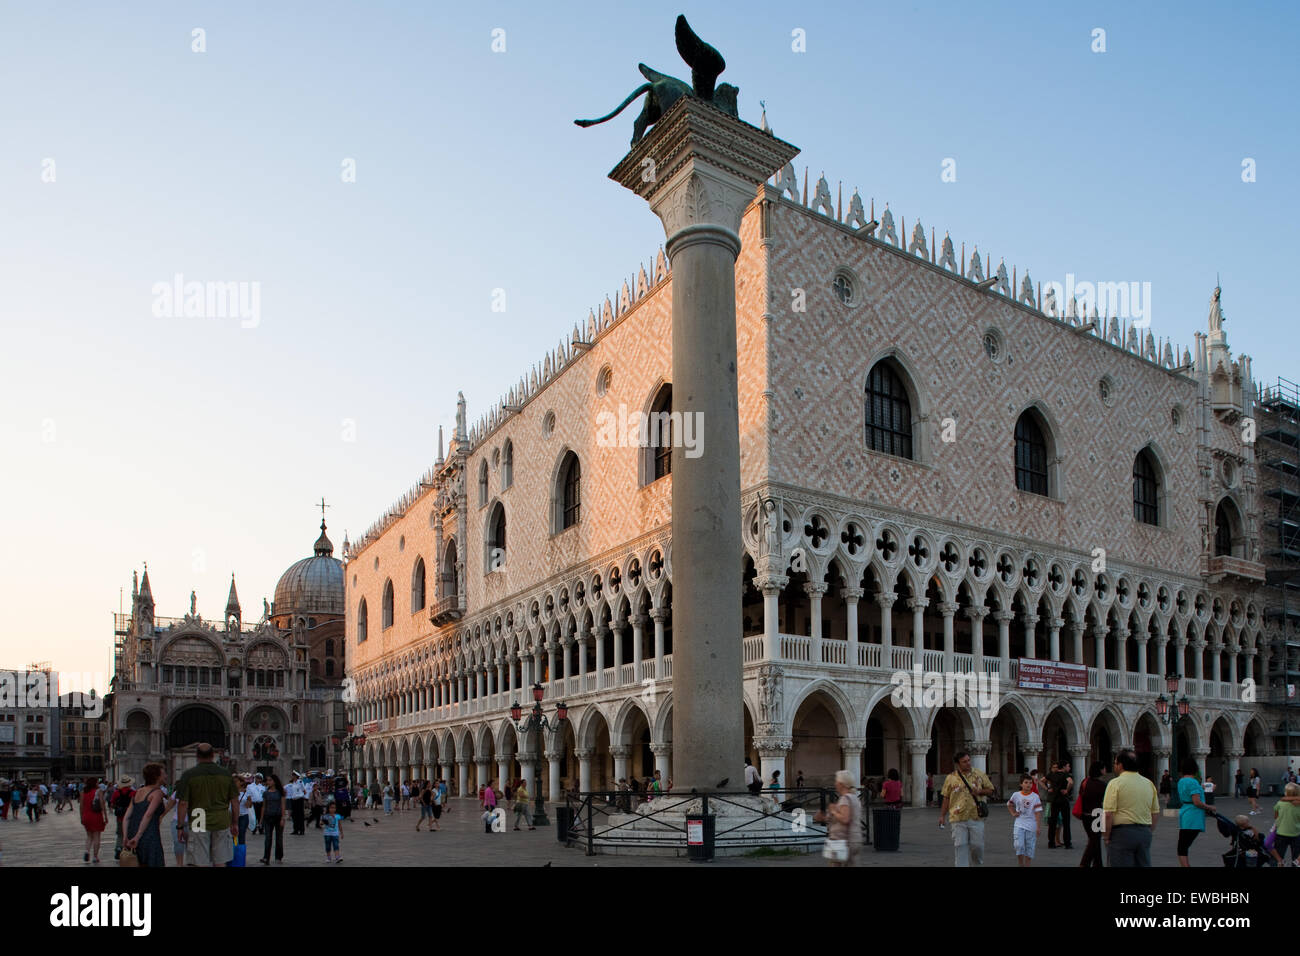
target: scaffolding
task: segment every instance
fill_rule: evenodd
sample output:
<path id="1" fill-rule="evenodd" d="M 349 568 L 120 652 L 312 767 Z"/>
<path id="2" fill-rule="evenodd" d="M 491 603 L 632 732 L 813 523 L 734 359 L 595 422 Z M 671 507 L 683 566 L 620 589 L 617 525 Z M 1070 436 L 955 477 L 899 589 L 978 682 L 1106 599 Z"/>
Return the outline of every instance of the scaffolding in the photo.
<path id="1" fill-rule="evenodd" d="M 1300 385 L 1281 377 L 1274 386 L 1262 387 L 1256 409 L 1262 542 L 1266 569 L 1266 583 L 1270 596 L 1266 615 L 1278 625 L 1268 676 L 1272 699 L 1281 707 L 1282 718 L 1275 735 L 1275 747 L 1289 758 L 1300 753 Z"/>

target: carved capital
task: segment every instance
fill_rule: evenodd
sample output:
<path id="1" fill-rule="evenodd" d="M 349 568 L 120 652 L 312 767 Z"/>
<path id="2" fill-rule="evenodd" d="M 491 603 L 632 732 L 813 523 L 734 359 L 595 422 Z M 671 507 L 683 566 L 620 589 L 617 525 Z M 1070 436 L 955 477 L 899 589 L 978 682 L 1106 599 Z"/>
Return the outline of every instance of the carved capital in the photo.
<path id="1" fill-rule="evenodd" d="M 897 598 L 897 594 L 893 592 L 880 592 L 875 597 L 876 602 L 881 608 L 890 609 Z"/>
<path id="2" fill-rule="evenodd" d="M 824 583 L 814 582 L 805 582 L 803 588 L 806 594 L 811 598 L 815 597 L 819 598 L 828 590 L 828 586 Z"/>
<path id="3" fill-rule="evenodd" d="M 671 743 L 652 743 L 650 746 L 651 752 L 657 756 L 670 756 L 672 752 L 672 747 Z"/>
<path id="4" fill-rule="evenodd" d="M 968 618 L 974 621 L 980 621 L 988 615 L 990 610 L 988 607 L 981 605 L 968 607 L 965 612 Z"/>
<path id="5" fill-rule="evenodd" d="M 619 759 L 630 757 L 631 749 L 629 746 L 616 745 L 610 747 L 609 751 L 612 758 Z"/>
<path id="6" fill-rule="evenodd" d="M 910 598 L 907 603 L 909 608 L 914 611 L 923 610 L 928 607 L 929 603 L 928 599 L 924 598 Z"/>
<path id="7" fill-rule="evenodd" d="M 908 752 L 913 755 L 923 755 L 928 753 L 932 745 L 931 739 L 908 739 L 907 744 Z"/>
<path id="8" fill-rule="evenodd" d="M 575 757 L 580 760 L 588 760 L 593 756 L 594 751 L 587 749 L 573 751 Z"/>
<path id="9" fill-rule="evenodd" d="M 863 588 L 859 587 L 845 587 L 840 589 L 839 594 L 841 598 L 847 601 L 856 602 L 861 599 L 865 592 Z"/>
<path id="10" fill-rule="evenodd" d="M 753 745 L 761 757 L 769 757 L 778 758 L 782 757 L 794 748 L 792 738 L 775 735 L 754 736 Z"/>
<path id="11" fill-rule="evenodd" d="M 937 607 L 943 617 L 948 618 L 954 616 L 959 609 L 959 605 L 951 602 L 940 602 Z"/>
<path id="12" fill-rule="evenodd" d="M 981 740 L 979 741 L 973 741 L 968 743 L 965 749 L 973 756 L 988 755 L 991 751 L 992 745 L 990 740 Z"/>

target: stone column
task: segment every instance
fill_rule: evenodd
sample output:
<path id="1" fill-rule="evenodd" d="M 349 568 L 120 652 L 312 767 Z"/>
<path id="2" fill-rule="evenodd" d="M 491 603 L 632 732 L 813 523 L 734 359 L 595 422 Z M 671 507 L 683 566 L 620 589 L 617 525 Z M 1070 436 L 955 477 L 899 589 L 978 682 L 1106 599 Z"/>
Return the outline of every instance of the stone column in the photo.
<path id="1" fill-rule="evenodd" d="M 1172 673 L 1182 676 L 1187 676 L 1186 663 L 1186 650 L 1187 642 L 1185 636 L 1179 635 L 1174 642 L 1174 648 L 1175 660 L 1167 664 L 1166 674 Z"/>
<path id="2" fill-rule="evenodd" d="M 667 613 L 665 608 L 653 608 L 650 612 L 654 627 L 654 650 L 655 658 L 654 677 L 659 680 L 664 679 L 665 633 L 664 623 Z M 674 716 L 676 712 L 674 708 Z"/>
<path id="3" fill-rule="evenodd" d="M 1235 796 L 1235 782 L 1236 774 L 1240 767 L 1241 758 L 1244 754 L 1244 750 L 1226 750 L 1225 755 L 1227 762 L 1226 779 L 1219 781 L 1219 787 L 1215 794 L 1220 793 L 1229 798 Z"/>
<path id="4" fill-rule="evenodd" d="M 876 600 L 880 608 L 881 640 L 881 668 L 888 670 L 894 670 L 892 655 L 892 607 L 897 595 L 893 592 L 883 592 L 876 595 Z"/>
<path id="5" fill-rule="evenodd" d="M 779 597 L 784 585 L 774 579 L 764 582 L 761 587 L 764 601 L 764 637 L 765 659 L 769 661 L 779 660 Z M 788 583 L 788 577 L 780 579 Z"/>
<path id="6" fill-rule="evenodd" d="M 1237 655 L 1236 651 L 1230 651 L 1229 656 L 1229 663 L 1228 682 L 1237 690 L 1239 682 L 1238 678 Z"/>
<path id="7" fill-rule="evenodd" d="M 1010 680 L 1010 636 L 1009 629 L 1010 623 L 1014 618 L 1014 613 L 1008 610 L 999 610 L 994 613 L 994 617 L 998 625 L 999 652 L 1000 664 L 1000 680 L 1005 682 Z"/>
<path id="8" fill-rule="evenodd" d="M 561 776 L 560 772 L 561 768 L 560 762 L 563 756 L 561 751 L 548 750 L 544 753 L 548 764 L 548 788 L 547 799 L 551 802 L 558 802 L 562 797 Z"/>
<path id="9" fill-rule="evenodd" d="M 1038 759 L 1042 749 L 1042 743 L 1041 739 L 1027 739 L 1021 743 L 1025 754 L 1025 772 L 1031 772 L 1038 768 Z"/>
<path id="10" fill-rule="evenodd" d="M 812 582 L 805 582 L 804 589 L 809 598 L 810 612 L 811 663 L 819 666 L 822 662 L 822 619 L 821 610 L 822 596 L 828 588 L 824 583 Z"/>
<path id="11" fill-rule="evenodd" d="M 462 797 L 467 796 L 468 780 L 468 768 L 469 762 L 467 758 L 461 757 L 457 757 L 456 761 L 457 767 L 457 784 L 458 782 L 457 796 Z"/>
<path id="12" fill-rule="evenodd" d="M 1098 689 L 1103 691 L 1106 689 L 1104 672 L 1106 663 L 1106 641 L 1109 634 L 1109 627 L 1104 624 L 1097 624 L 1093 629 L 1095 648 L 1095 666 L 1098 673 Z"/>
<path id="13" fill-rule="evenodd" d="M 605 638 L 610 632 L 609 628 L 600 626 L 595 629 L 595 649 L 596 685 L 597 689 L 601 689 L 605 686 L 604 682 L 605 658 Z"/>
<path id="14" fill-rule="evenodd" d="M 593 751 L 589 750 L 577 750 L 573 753 L 579 762 L 579 790 L 583 793 L 589 793 L 592 791 L 591 770 L 591 760 Z"/>
<path id="15" fill-rule="evenodd" d="M 760 777 L 765 787 L 773 772 L 779 769 L 783 786 L 793 788 L 795 782 L 784 778 L 793 772 L 786 768 L 787 755 L 793 747 L 791 738 L 772 736 L 755 736 L 754 745 L 759 757 L 759 767 Z M 743 785 L 743 776 L 740 782 L 729 785 L 728 789 L 741 789 Z"/>
<path id="16" fill-rule="evenodd" d="M 1088 746 L 1071 746 L 1069 750 L 1071 761 L 1072 776 L 1075 783 L 1075 795 L 1077 796 L 1079 788 L 1088 777 L 1089 761 L 1092 749 Z"/>
<path id="17" fill-rule="evenodd" d="M 614 772 L 615 782 L 628 777 L 628 763 L 631 747 L 623 745 L 616 745 L 610 747 L 610 753 L 614 762 Z"/>
<path id="18" fill-rule="evenodd" d="M 743 746 L 741 606 L 734 598 L 736 557 L 742 549 L 738 406 L 735 265 L 740 249 L 740 218 L 762 184 L 795 156 L 799 150 L 692 96 L 682 96 L 618 165 L 610 178 L 646 199 L 663 222 L 672 269 L 672 371 L 674 412 L 697 424 L 697 446 L 689 450 L 683 442 L 672 447 L 672 499 L 675 624 L 673 738 L 689 743 L 678 756 L 676 785 L 683 791 L 712 788 L 724 777 L 739 779 Z"/>
<path id="19" fill-rule="evenodd" d="M 952 673 L 954 669 L 954 637 L 953 618 L 958 608 L 957 604 L 949 602 L 943 602 L 938 605 L 938 609 L 942 615 L 944 668 L 945 672 Z"/>
<path id="20" fill-rule="evenodd" d="M 913 667 L 924 667 L 923 657 L 924 645 L 924 611 L 929 605 L 928 599 L 922 598 L 910 598 L 907 604 L 913 613 L 913 648 L 914 652 Z"/>
<path id="21" fill-rule="evenodd" d="M 1153 749 L 1153 753 L 1156 758 L 1155 777 L 1157 783 L 1162 778 L 1164 773 L 1170 769 L 1169 764 L 1170 762 L 1171 750 L 1167 748 Z M 1111 773 L 1113 768 L 1108 767 L 1106 770 L 1107 774 Z"/>
<path id="22" fill-rule="evenodd" d="M 1204 695 L 1204 689 L 1199 685 L 1204 679 L 1204 651 L 1206 644 L 1203 638 L 1192 641 L 1194 671 L 1193 676 L 1198 682 L 1198 689 L 1199 695 Z"/>
<path id="23" fill-rule="evenodd" d="M 666 789 L 669 781 L 672 777 L 672 756 L 673 750 L 671 742 L 660 744 L 651 744 L 651 749 L 654 756 L 655 768 L 661 772 L 663 785 Z M 674 781 L 674 788 L 681 790 L 681 784 Z M 706 789 L 715 789 L 712 784 L 717 784 L 716 780 Z"/>
<path id="24" fill-rule="evenodd" d="M 1144 631 L 1134 635 L 1137 648 L 1137 671 L 1140 676 L 1144 678 L 1147 672 L 1147 650 L 1150 634 Z M 1139 687 L 1139 691 L 1145 692 L 1145 681 L 1143 680 Z"/>
<path id="25" fill-rule="evenodd" d="M 1052 661 L 1061 661 L 1060 636 L 1060 630 L 1064 623 L 1063 619 L 1055 616 L 1049 619 L 1049 654 Z"/>
<path id="26" fill-rule="evenodd" d="M 531 755 L 526 756 L 521 752 L 519 759 L 521 776 L 527 785 L 530 805 L 537 795 L 536 789 L 540 782 L 535 775 L 535 761 Z M 530 808 L 530 820 L 531 818 L 531 806 Z"/>
<path id="27" fill-rule="evenodd" d="M 861 785 L 862 755 L 864 748 L 861 742 L 854 740 L 847 740 L 841 739 L 840 743 L 842 755 L 843 768 L 853 774 L 855 785 Z"/>
<path id="28" fill-rule="evenodd" d="M 1116 640 L 1116 656 L 1115 669 L 1122 674 L 1127 673 L 1127 642 L 1132 633 L 1126 626 L 1120 626 L 1115 630 Z M 1120 688 L 1126 689 L 1126 682 L 1121 681 Z"/>
<path id="29" fill-rule="evenodd" d="M 1085 627 L 1084 622 L 1076 620 L 1072 622 L 1071 628 L 1073 649 L 1073 663 L 1080 664 L 1084 664 L 1084 650 L 1083 639 Z"/>
<path id="30" fill-rule="evenodd" d="M 583 690 L 585 683 L 587 656 L 587 644 L 590 633 L 589 629 L 581 627 L 577 630 L 575 639 L 577 658 L 577 675 L 579 679 L 579 688 Z"/>
<path id="31" fill-rule="evenodd" d="M 916 807 L 926 807 L 925 781 L 926 775 L 926 758 L 931 747 L 931 741 L 927 739 L 907 739 L 908 751 L 911 757 L 911 765 L 910 784 L 912 795 L 911 806 Z"/>
<path id="32" fill-rule="evenodd" d="M 485 786 L 489 783 L 490 761 L 485 758 L 475 760 L 477 768 L 477 779 L 479 787 Z"/>
<path id="33" fill-rule="evenodd" d="M 1148 661 L 1150 672 L 1162 677 L 1169 672 L 1167 657 L 1167 649 L 1169 642 L 1168 636 L 1164 633 L 1158 633 L 1156 639 L 1156 652 L 1154 662 Z"/>
<path id="34" fill-rule="evenodd" d="M 983 647 L 984 639 L 984 622 L 989 610 L 985 605 L 968 607 L 966 611 L 971 623 L 973 662 L 973 670 L 978 675 L 983 673 L 984 665 Z"/>
<path id="35" fill-rule="evenodd" d="M 840 597 L 845 601 L 846 615 L 846 638 L 847 642 L 846 655 L 848 666 L 855 668 L 859 666 L 858 643 L 858 602 L 864 593 L 864 589 L 857 587 L 845 587 L 840 590 Z"/>
<path id="36" fill-rule="evenodd" d="M 991 750 L 991 741 L 987 740 L 971 741 L 966 748 L 971 755 L 973 768 L 988 774 L 988 756 Z"/>
<path id="37" fill-rule="evenodd" d="M 1024 619 L 1024 657 L 1037 660 L 1036 633 L 1036 626 L 1039 620 L 1039 616 L 1032 614 L 1027 614 Z"/>
<path id="38" fill-rule="evenodd" d="M 634 682 L 639 683 L 642 678 L 643 639 L 644 625 L 646 619 L 644 615 L 638 614 L 632 617 Z"/>
<path id="39" fill-rule="evenodd" d="M 622 644 L 622 636 L 625 629 L 625 624 L 621 620 L 612 627 L 613 643 L 613 667 L 615 671 L 614 680 L 615 686 L 620 686 L 622 682 L 623 649 Z"/>
<path id="40" fill-rule="evenodd" d="M 1217 640 L 1211 644 L 1212 657 L 1211 662 L 1211 680 L 1217 685 L 1221 680 L 1221 661 L 1224 644 Z"/>
<path id="41" fill-rule="evenodd" d="M 509 756 L 498 756 L 497 761 L 497 778 L 499 787 L 503 789 L 508 783 L 513 783 L 510 779 L 511 761 Z"/>
<path id="42" fill-rule="evenodd" d="M 1206 759 L 1210 752 L 1207 748 L 1201 748 L 1192 750 L 1192 755 L 1195 759 L 1197 764 L 1201 780 L 1204 781 L 1207 772 L 1206 763 Z M 1172 775 L 1176 781 L 1179 775 L 1174 772 Z"/>

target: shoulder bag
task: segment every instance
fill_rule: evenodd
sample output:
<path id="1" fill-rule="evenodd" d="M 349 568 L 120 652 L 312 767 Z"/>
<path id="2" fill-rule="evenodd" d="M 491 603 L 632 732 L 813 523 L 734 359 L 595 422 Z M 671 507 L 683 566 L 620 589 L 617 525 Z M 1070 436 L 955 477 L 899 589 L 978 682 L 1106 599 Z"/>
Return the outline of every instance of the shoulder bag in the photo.
<path id="1" fill-rule="evenodd" d="M 962 772 L 958 771 L 958 775 L 975 802 L 978 816 L 981 820 L 988 817 L 989 811 L 986 803 L 979 800 L 974 794 Z"/>
<path id="2" fill-rule="evenodd" d="M 847 839 L 833 839 L 829 837 L 829 821 L 828 823 L 828 836 L 824 843 L 822 854 L 824 858 L 831 862 L 842 863 L 849 862 L 849 845 Z M 849 824 L 852 825 L 852 810 Z"/>

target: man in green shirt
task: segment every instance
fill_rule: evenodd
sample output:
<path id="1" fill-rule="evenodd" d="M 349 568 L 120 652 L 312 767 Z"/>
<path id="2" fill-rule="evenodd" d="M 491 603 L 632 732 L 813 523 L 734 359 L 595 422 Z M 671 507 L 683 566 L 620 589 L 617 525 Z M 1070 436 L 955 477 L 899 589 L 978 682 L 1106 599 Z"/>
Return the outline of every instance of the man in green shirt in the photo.
<path id="1" fill-rule="evenodd" d="M 207 866 L 226 866 L 233 857 L 233 845 L 238 833 L 238 790 L 231 774 L 215 762 L 215 752 L 210 743 L 200 743 L 196 750 L 197 763 L 183 774 L 177 786 L 177 814 L 180 841 L 187 845 L 186 865 Z"/>
<path id="2" fill-rule="evenodd" d="M 1103 797 L 1104 827 L 1104 839 L 1109 851 L 1109 865 L 1113 867 L 1151 867 L 1150 848 L 1160 812 L 1158 793 L 1155 784 L 1138 773 L 1138 761 L 1135 751 L 1127 749 L 1119 752 L 1115 757 L 1115 770 L 1118 775 L 1108 783 Z"/>

